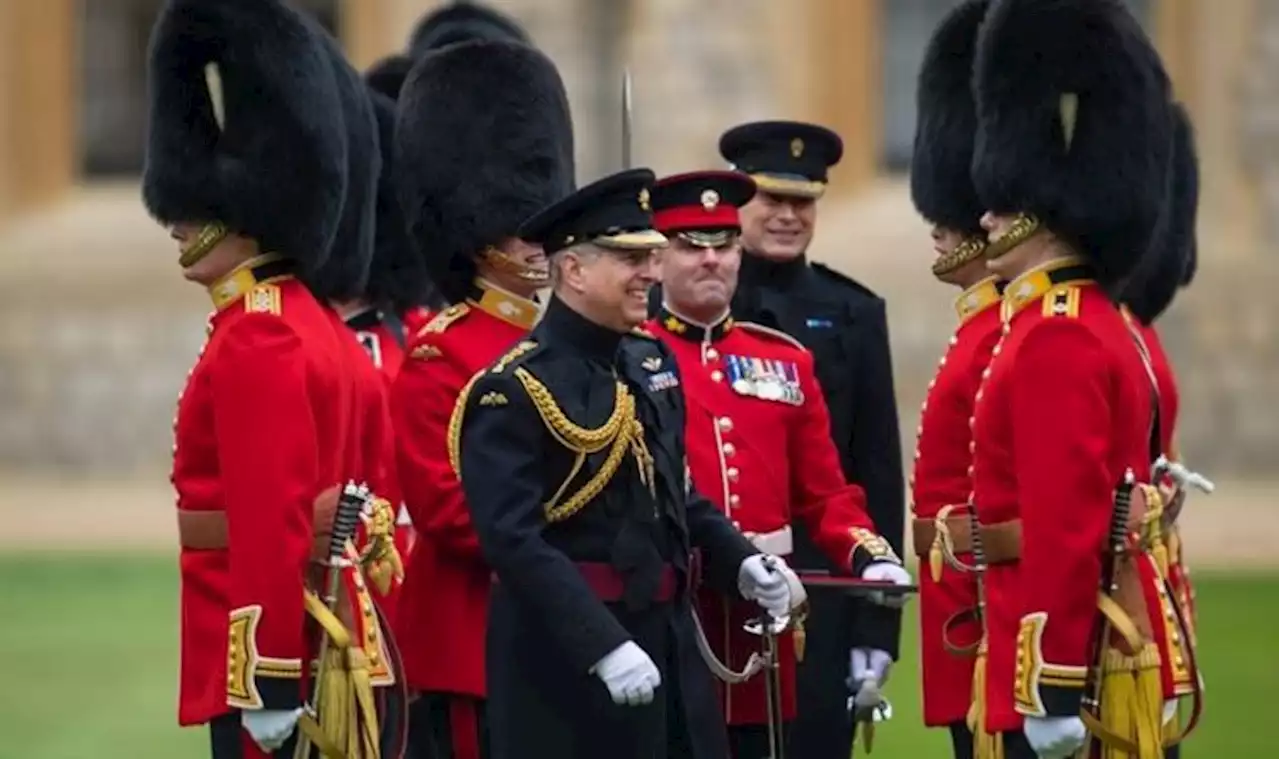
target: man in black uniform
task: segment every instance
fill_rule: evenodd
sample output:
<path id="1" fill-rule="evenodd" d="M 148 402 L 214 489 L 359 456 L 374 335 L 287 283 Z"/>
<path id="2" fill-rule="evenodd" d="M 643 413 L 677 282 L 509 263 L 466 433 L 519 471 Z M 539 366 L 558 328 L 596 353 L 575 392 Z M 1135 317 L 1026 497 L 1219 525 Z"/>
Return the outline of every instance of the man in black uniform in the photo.
<path id="1" fill-rule="evenodd" d="M 781 330 L 799 339 L 814 355 L 818 379 L 830 411 L 833 435 L 846 477 L 865 488 L 868 511 L 880 533 L 901 555 L 904 517 L 904 490 L 896 404 L 883 299 L 856 282 L 806 258 L 816 219 L 816 203 L 825 191 L 828 168 L 840 160 L 844 148 L 838 135 L 818 125 L 774 121 L 743 124 L 721 136 L 720 153 L 735 168 L 756 180 L 758 192 L 740 211 L 744 255 L 733 310 L 737 318 Z M 803 657 L 797 672 L 797 718 L 792 731 L 792 752 L 807 759 L 848 759 L 853 726 L 845 703 L 850 690 L 846 679 L 885 678 L 891 661 L 897 657 L 900 611 L 844 596 L 834 589 L 811 588 Z M 793 524 L 796 539 L 792 561 L 797 569 L 832 570 L 801 524 Z"/>
<path id="2" fill-rule="evenodd" d="M 698 655 L 690 603 L 692 549 L 700 548 L 703 583 L 756 601 L 770 614 L 785 615 L 790 599 L 780 560 L 765 558 L 712 504 L 689 487 L 684 446 L 685 408 L 675 359 L 658 339 L 634 330 L 646 317 L 647 294 L 657 275 L 654 251 L 667 241 L 653 230 L 649 194 L 655 175 L 645 168 L 605 177 L 532 217 L 519 232 L 550 255 L 554 294 L 537 328 L 465 388 L 451 423 L 450 449 L 483 552 L 495 575 L 487 637 L 488 712 L 492 759 L 538 756 L 572 759 L 685 757 L 723 759 L 729 752 L 708 669 Z"/>

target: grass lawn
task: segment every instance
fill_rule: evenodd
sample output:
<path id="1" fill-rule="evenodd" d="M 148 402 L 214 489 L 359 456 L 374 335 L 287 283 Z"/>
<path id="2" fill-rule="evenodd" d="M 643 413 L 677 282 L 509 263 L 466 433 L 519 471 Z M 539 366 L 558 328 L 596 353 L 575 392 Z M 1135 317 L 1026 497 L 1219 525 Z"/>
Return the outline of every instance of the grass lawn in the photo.
<path id="1" fill-rule="evenodd" d="M 175 723 L 177 595 L 175 563 L 170 558 L 0 555 L 0 578 L 5 616 L 0 632 L 0 756 L 28 759 L 110 759 L 114 757 L 160 757 L 182 759 L 208 756 L 204 730 L 180 730 Z M 1277 649 L 1278 585 L 1276 575 L 1200 575 L 1196 576 L 1200 609 L 1200 658 L 1208 684 L 1207 707 L 1201 727 L 1183 752 L 1189 758 L 1277 756 L 1278 746 L 1272 720 L 1279 706 L 1275 678 L 1280 667 Z M 875 757 L 949 757 L 949 742 L 944 734 L 920 727 L 915 656 L 911 653 L 895 670 L 889 689 L 896 717 L 878 730 Z M 914 653 L 913 633 L 903 650 Z"/>

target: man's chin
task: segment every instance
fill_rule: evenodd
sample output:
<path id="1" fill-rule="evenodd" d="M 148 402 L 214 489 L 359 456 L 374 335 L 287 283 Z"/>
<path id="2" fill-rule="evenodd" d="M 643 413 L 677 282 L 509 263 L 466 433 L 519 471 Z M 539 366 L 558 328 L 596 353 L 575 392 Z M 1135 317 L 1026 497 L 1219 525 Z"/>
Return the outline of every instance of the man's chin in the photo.
<path id="1" fill-rule="evenodd" d="M 763 245 L 761 250 L 751 252 L 758 257 L 766 259 L 771 261 L 782 262 L 793 260 L 803 254 L 805 248 L 799 244 L 789 243 L 784 245 L 773 243 Z"/>

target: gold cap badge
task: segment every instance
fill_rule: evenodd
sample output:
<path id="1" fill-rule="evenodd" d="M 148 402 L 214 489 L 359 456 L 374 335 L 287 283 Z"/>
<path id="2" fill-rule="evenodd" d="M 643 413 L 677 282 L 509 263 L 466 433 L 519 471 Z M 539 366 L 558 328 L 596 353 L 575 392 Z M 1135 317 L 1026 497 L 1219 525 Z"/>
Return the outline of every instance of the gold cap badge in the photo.
<path id="1" fill-rule="evenodd" d="M 800 158 L 804 151 L 804 141 L 798 137 L 792 140 L 790 144 L 791 153 L 794 158 Z"/>
<path id="2" fill-rule="evenodd" d="M 642 188 L 639 193 L 638 197 L 639 205 L 642 211 L 648 212 L 651 210 L 650 201 L 650 193 L 648 188 Z"/>
<path id="3" fill-rule="evenodd" d="M 718 205 L 720 201 L 720 197 L 714 189 L 707 189 L 702 192 L 700 198 L 701 203 L 704 209 L 709 212 L 714 210 Z"/>

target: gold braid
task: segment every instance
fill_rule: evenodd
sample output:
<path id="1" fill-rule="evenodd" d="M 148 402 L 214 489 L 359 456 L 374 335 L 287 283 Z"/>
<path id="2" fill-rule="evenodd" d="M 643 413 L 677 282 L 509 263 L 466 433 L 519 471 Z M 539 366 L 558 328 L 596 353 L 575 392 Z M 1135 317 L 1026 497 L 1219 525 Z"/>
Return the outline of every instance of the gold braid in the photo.
<path id="1" fill-rule="evenodd" d="M 562 445 L 576 453 L 575 465 L 554 496 L 544 506 L 548 522 L 558 522 L 573 516 L 600 493 L 616 473 L 628 451 L 636 457 L 642 481 L 654 491 L 653 460 L 644 441 L 644 427 L 635 414 L 635 400 L 624 384 L 618 381 L 615 386 L 615 406 L 609 418 L 598 428 L 588 429 L 573 423 L 556 403 L 549 389 L 522 366 L 513 372 L 525 389 L 549 432 Z M 600 468 L 578 491 L 563 501 L 559 501 L 583 465 L 587 454 L 601 451 L 611 444 L 611 448 Z"/>
<path id="2" fill-rule="evenodd" d="M 558 405 L 549 389 L 523 367 L 517 367 L 513 372 L 532 402 L 546 428 L 557 442 L 576 454 L 573 467 L 555 494 L 544 506 L 545 519 L 552 523 L 562 521 L 573 516 L 599 495 L 618 470 L 628 451 L 635 457 L 642 482 L 654 493 L 655 489 L 654 461 L 644 438 L 644 426 L 636 416 L 636 401 L 623 383 L 617 382 L 615 388 L 615 405 L 608 419 L 599 427 L 591 429 L 574 424 Z M 481 371 L 471 378 L 460 393 L 451 417 L 448 429 L 448 453 L 451 466 L 456 475 L 460 477 L 460 441 L 462 422 L 468 398 L 476 382 L 485 372 Z M 572 481 L 584 466 L 587 455 L 601 451 L 607 447 L 611 448 L 599 470 L 573 495 L 561 502 Z"/>

